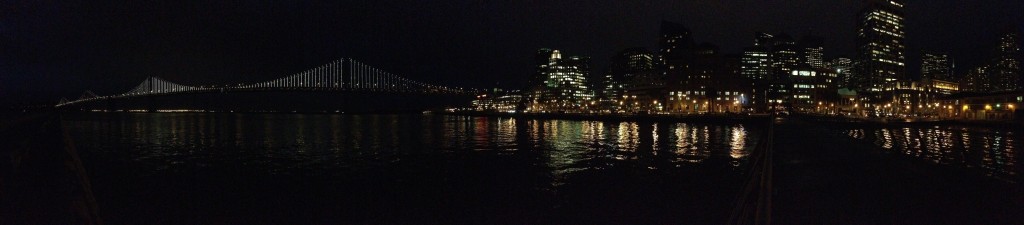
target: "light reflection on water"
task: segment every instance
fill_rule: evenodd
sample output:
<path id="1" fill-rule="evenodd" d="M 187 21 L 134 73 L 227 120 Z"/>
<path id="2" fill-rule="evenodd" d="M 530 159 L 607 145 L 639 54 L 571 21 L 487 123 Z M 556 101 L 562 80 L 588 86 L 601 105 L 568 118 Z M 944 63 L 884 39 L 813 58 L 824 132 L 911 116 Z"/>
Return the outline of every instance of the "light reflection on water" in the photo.
<path id="1" fill-rule="evenodd" d="M 605 169 L 620 166 L 654 169 L 701 164 L 713 159 L 715 163 L 736 167 L 742 166 L 760 137 L 760 131 L 740 124 L 698 124 L 576 121 L 424 115 L 347 115 L 235 114 L 111 114 L 72 119 L 73 134 L 83 149 L 144 164 L 143 170 L 157 172 L 174 168 L 178 165 L 202 166 L 226 162 L 238 162 L 276 174 L 310 170 L 372 167 L 416 156 L 476 152 L 498 155 L 520 152 L 539 152 L 541 162 L 556 179 L 577 171 Z"/>
<path id="2" fill-rule="evenodd" d="M 854 138 L 870 141 L 885 150 L 928 161 L 933 163 L 965 168 L 975 168 L 984 175 L 1015 182 L 1020 180 L 1019 174 L 1021 170 L 1016 153 L 1023 146 L 1020 142 L 1021 134 L 1016 132 L 996 129 L 949 127 L 937 127 L 872 128 L 852 129 L 846 131 L 847 135 Z"/>

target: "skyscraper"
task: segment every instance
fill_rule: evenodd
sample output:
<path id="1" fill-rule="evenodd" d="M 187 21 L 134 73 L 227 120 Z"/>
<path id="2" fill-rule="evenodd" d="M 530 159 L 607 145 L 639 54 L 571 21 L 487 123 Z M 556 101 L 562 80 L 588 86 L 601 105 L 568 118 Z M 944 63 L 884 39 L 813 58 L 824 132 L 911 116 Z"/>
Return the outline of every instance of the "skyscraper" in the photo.
<path id="1" fill-rule="evenodd" d="M 863 76 L 861 89 L 871 92 L 876 92 L 893 89 L 896 85 L 898 80 L 906 80 L 905 57 L 905 19 L 903 10 L 904 6 L 904 0 L 868 0 L 868 5 L 859 15 L 857 33 L 857 48 L 859 64 L 858 75 Z"/>
<path id="2" fill-rule="evenodd" d="M 534 57 L 535 72 L 530 78 L 528 84 L 532 87 L 537 87 L 542 86 L 547 79 L 548 68 L 551 64 L 551 61 L 556 51 L 551 49 L 543 48 L 537 51 Z"/>
<path id="3" fill-rule="evenodd" d="M 665 21 L 661 22 L 660 32 L 659 53 L 666 61 L 690 59 L 693 54 L 693 50 L 695 46 L 695 42 L 689 29 L 681 24 Z"/>
<path id="4" fill-rule="evenodd" d="M 605 99 L 614 99 L 622 96 L 625 89 L 631 88 L 630 84 L 639 77 L 647 75 L 654 71 L 655 59 L 654 53 L 642 47 L 630 48 L 621 51 L 611 58 L 611 62 L 605 75 L 602 94 Z"/>
<path id="5" fill-rule="evenodd" d="M 800 50 L 791 36 L 784 34 L 777 34 L 772 40 L 772 47 L 771 51 L 772 63 L 772 75 L 769 79 L 768 96 L 769 103 L 773 103 L 776 105 L 781 105 L 788 104 L 790 96 L 792 83 L 790 79 L 790 74 L 792 70 L 801 65 L 801 59 Z"/>
<path id="6" fill-rule="evenodd" d="M 1011 91 L 1020 89 L 1022 80 L 1021 73 L 1021 54 L 1020 33 L 1014 29 L 1011 30 L 1001 35 L 997 48 L 988 72 L 991 73 L 991 85 L 992 91 Z"/>
<path id="7" fill-rule="evenodd" d="M 773 76 L 773 61 L 771 48 L 773 47 L 774 35 L 762 32 L 755 32 L 754 37 L 754 46 L 750 47 L 744 48 L 740 60 L 740 73 L 749 82 L 752 89 L 749 103 L 757 110 L 761 111 L 766 110 L 767 102 L 767 91 Z"/>
<path id="8" fill-rule="evenodd" d="M 785 76 L 790 74 L 790 71 L 796 67 L 800 66 L 802 60 L 801 51 L 797 45 L 796 41 L 792 39 L 792 37 L 786 34 L 780 34 L 774 36 L 772 48 L 772 65 L 775 75 L 780 76 Z"/>
<path id="9" fill-rule="evenodd" d="M 921 74 L 923 79 L 934 79 L 946 81 L 954 81 L 953 76 L 953 72 L 954 64 L 953 59 L 946 54 L 932 53 L 924 53 L 922 57 Z"/>
<path id="10" fill-rule="evenodd" d="M 839 88 L 847 88 L 855 86 L 854 82 L 856 78 L 853 68 L 854 67 L 853 62 L 850 58 L 845 58 L 841 57 L 835 59 L 831 61 L 830 66 L 831 69 L 834 70 L 838 77 L 837 80 Z"/>
<path id="11" fill-rule="evenodd" d="M 988 74 L 988 69 L 985 65 L 974 69 L 970 71 L 960 80 L 959 84 L 962 91 L 969 92 L 989 92 L 992 90 L 991 85 Z"/>
<path id="12" fill-rule="evenodd" d="M 803 62 L 812 68 L 817 69 L 821 69 L 825 68 L 824 53 L 824 38 L 822 37 L 808 35 L 803 37 L 799 43 L 802 49 L 803 57 L 802 55 Z"/>
<path id="13" fill-rule="evenodd" d="M 586 79 L 589 75 L 589 58 L 575 56 L 564 58 L 558 50 L 544 49 L 540 49 L 537 54 L 538 71 L 534 78 L 542 78 L 542 84 L 534 87 L 531 106 L 532 110 L 568 111 L 579 110 L 585 108 L 594 95 L 587 85 Z M 549 56 L 546 61 L 540 58 L 545 55 Z"/>
<path id="14" fill-rule="evenodd" d="M 765 46 L 754 46 L 752 47 L 744 48 L 741 60 L 741 66 L 742 74 L 750 80 L 761 81 L 768 79 L 771 74 L 771 59 L 770 51 Z"/>

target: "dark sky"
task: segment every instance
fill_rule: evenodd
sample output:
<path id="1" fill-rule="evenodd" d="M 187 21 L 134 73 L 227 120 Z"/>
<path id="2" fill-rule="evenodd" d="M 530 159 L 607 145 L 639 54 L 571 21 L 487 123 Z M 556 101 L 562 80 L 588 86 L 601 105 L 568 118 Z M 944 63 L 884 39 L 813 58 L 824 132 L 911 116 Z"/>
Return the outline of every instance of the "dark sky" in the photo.
<path id="1" fill-rule="evenodd" d="M 660 19 L 689 25 L 698 41 L 715 43 L 731 54 L 752 43 L 753 31 L 786 32 L 798 37 L 808 33 L 826 37 L 826 56 L 853 56 L 855 15 L 862 7 L 862 0 L 732 0 L 694 1 L 596 0 L 445 1 L 397 0 L 300 2 L 296 1 L 120 1 L 0 1 L 0 95 L 5 103 L 53 102 L 63 96 L 73 99 L 86 89 L 102 95 L 125 92 L 150 75 L 187 85 L 223 84 L 269 80 L 340 58 L 350 57 L 415 80 L 468 87 L 518 87 L 532 70 L 532 52 L 543 47 L 559 49 L 567 54 L 593 57 L 595 71 L 601 70 L 615 51 L 636 46 L 655 48 Z M 916 68 L 920 50 L 948 51 L 957 59 L 959 70 L 979 65 L 993 49 L 998 32 L 1010 24 L 1024 25 L 1024 0 L 907 0 L 910 65 Z"/>

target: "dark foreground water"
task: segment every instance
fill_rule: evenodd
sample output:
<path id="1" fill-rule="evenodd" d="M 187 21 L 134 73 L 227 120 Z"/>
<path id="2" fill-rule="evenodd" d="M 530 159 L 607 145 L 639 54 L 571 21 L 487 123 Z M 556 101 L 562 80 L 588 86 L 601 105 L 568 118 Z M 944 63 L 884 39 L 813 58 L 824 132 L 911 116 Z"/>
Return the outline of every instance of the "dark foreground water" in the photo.
<path id="1" fill-rule="evenodd" d="M 266 222 L 451 224 L 456 223 L 566 224 L 625 223 L 722 224 L 728 219 L 749 170 L 748 158 L 764 133 L 763 124 L 651 123 L 538 120 L 430 115 L 373 115 L 211 114 L 160 113 L 152 114 L 86 114 L 65 117 L 91 183 L 101 217 L 110 224 L 137 223 L 241 223 Z"/>
<path id="2" fill-rule="evenodd" d="M 1022 180 L 1020 175 L 1024 170 L 1020 163 L 1021 157 L 1018 152 L 1024 149 L 1024 134 L 1020 130 L 955 126 L 917 126 L 913 127 L 875 127 L 847 129 L 844 133 L 853 138 L 870 142 L 879 147 L 884 151 L 949 167 L 961 168 L 967 171 L 1012 183 L 1020 183 Z"/>

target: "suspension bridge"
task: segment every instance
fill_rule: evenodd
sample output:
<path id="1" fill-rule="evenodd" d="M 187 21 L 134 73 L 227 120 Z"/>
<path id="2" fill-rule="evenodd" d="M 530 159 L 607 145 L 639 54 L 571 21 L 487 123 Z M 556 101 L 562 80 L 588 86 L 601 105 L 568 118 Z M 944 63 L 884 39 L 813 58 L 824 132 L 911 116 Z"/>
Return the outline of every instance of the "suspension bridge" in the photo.
<path id="1" fill-rule="evenodd" d="M 395 93 L 419 95 L 445 95 L 468 96 L 476 94 L 476 90 L 470 89 L 430 84 L 406 78 L 349 58 L 345 58 L 332 61 L 317 67 L 276 79 L 260 82 L 246 84 L 193 86 L 180 84 L 157 77 L 149 77 L 133 88 L 123 93 L 108 95 L 99 95 L 87 90 L 75 100 L 69 100 L 63 97 L 56 105 L 57 109 L 104 101 L 159 96 L 220 93 L 249 92 L 326 92 L 349 93 L 377 93 L 384 94 Z"/>

